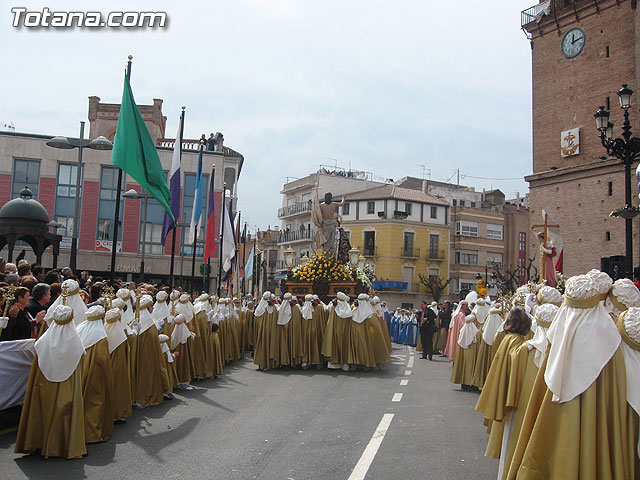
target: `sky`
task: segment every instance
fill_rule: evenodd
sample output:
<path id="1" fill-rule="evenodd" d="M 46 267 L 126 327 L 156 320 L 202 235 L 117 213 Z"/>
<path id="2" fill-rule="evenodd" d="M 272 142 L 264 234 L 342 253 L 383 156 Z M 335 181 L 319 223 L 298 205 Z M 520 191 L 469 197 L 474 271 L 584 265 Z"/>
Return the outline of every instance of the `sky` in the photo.
<path id="1" fill-rule="evenodd" d="M 280 191 L 287 178 L 303 177 L 324 165 L 368 171 L 383 177 L 397 179 L 409 176 L 456 182 L 456 169 L 460 170 L 460 183 L 481 189 L 499 188 L 510 198 L 529 192 L 523 177 L 532 171 L 531 82 L 531 47 L 520 26 L 520 12 L 538 1 L 459 0 L 442 2 L 418 0 L 298 0 L 78 1 L 4 3 L 0 10 L 0 37 L 4 64 L 0 97 L 0 124 L 12 122 L 20 132 L 77 136 L 80 121 L 87 120 L 88 96 L 97 95 L 104 102 L 119 103 L 122 93 L 122 77 L 128 54 L 134 55 L 131 86 L 138 104 L 151 104 L 153 98 L 163 98 L 167 137 L 175 137 L 181 105 L 186 105 L 185 138 L 198 138 L 202 133 L 223 132 L 226 145 L 244 155 L 245 162 L 238 186 L 238 208 L 251 229 L 280 225 L 276 213 L 282 202 Z M 169 20 L 164 28 L 33 29 L 13 27 L 12 6 L 26 6 L 30 12 L 47 7 L 52 11 L 165 11 Z"/>

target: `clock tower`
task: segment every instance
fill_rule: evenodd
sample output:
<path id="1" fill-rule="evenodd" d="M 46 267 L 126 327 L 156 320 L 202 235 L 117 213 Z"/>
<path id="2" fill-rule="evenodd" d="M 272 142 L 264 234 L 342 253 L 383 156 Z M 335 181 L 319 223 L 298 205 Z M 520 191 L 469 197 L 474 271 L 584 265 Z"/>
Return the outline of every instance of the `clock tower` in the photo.
<path id="1" fill-rule="evenodd" d="M 600 105 L 611 111 L 610 121 L 614 123 L 614 137 L 620 136 L 623 112 L 619 105 L 617 91 L 626 83 L 635 93 L 629 113 L 634 136 L 640 136 L 639 112 L 640 98 L 640 17 L 635 0 L 546 0 L 522 12 L 521 26 L 530 40 L 532 49 L 533 173 L 525 178 L 530 184 L 530 203 L 531 225 L 543 222 L 542 210 L 549 212 L 554 223 L 559 224 L 563 242 L 564 274 L 575 275 L 600 266 L 600 257 L 625 254 L 625 220 L 609 216 L 610 212 L 624 207 L 624 167 L 620 161 L 607 156 L 595 126 L 594 114 Z M 640 265 L 639 222 L 637 218 L 633 223 L 634 266 Z M 631 179 L 633 204 L 638 205 L 635 175 Z M 530 257 L 539 250 L 533 234 L 529 236 L 535 240 L 529 246 Z"/>

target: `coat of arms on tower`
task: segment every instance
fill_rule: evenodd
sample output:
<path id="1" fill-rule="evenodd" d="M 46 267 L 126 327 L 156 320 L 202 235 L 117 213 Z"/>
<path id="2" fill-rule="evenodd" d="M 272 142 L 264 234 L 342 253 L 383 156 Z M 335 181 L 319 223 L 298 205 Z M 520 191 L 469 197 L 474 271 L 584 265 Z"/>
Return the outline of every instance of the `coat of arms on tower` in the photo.
<path id="1" fill-rule="evenodd" d="M 579 127 L 569 130 L 561 132 L 561 157 L 567 157 L 579 154 Z"/>

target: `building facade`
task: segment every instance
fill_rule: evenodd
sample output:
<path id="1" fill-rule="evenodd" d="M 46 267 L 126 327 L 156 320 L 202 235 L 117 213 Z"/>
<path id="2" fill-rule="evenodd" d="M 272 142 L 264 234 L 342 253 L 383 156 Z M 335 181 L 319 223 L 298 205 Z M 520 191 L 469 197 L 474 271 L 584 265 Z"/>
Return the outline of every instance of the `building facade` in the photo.
<path id="1" fill-rule="evenodd" d="M 37 199 L 57 223 L 57 232 L 63 236 L 58 266 L 68 265 L 75 210 L 76 181 L 78 153 L 77 149 L 63 150 L 50 147 L 45 144 L 53 136 L 13 132 L 0 132 L 0 205 L 18 196 L 19 191 L 27 184 Z M 111 152 L 84 148 L 82 162 L 77 267 L 98 276 L 108 277 L 110 273 L 111 251 L 114 246 L 113 232 L 118 171 L 111 161 Z M 143 209 L 142 200 L 120 198 L 120 235 L 115 243 L 118 250 L 116 273 L 118 277 L 130 280 L 139 278 L 142 248 L 145 249 L 145 280 L 168 281 L 172 236 L 168 235 L 166 245 L 162 245 L 161 233 L 165 210 L 152 198 L 147 201 L 146 219 L 142 216 Z M 223 182 L 227 182 L 228 194 L 236 199 L 237 183 L 244 160 L 243 156 L 224 145 L 220 135 L 215 150 L 204 150 L 203 155 L 203 209 L 202 226 L 196 240 L 196 287 L 200 288 L 202 279 L 200 272 L 204 247 L 208 193 L 211 176 L 215 166 L 214 189 L 216 237 L 219 231 Z M 198 140 L 186 140 L 182 142 L 181 186 L 181 223 L 176 232 L 175 264 L 174 273 L 177 279 L 185 279 L 191 275 L 193 244 L 188 238 L 188 226 L 184 229 L 184 222 L 189 223 L 193 206 L 198 153 Z M 165 171 L 169 171 L 175 139 L 165 139 L 166 117 L 161 113 L 162 101 L 155 99 L 153 105 L 138 106 L 156 144 L 160 160 Z M 89 97 L 89 139 L 102 135 L 113 141 L 120 105 L 100 103 L 99 97 Z M 141 187 L 132 179 L 124 174 L 122 194 L 131 188 L 140 193 Z M 210 263 L 213 278 L 218 276 L 218 245 Z M 50 252 L 46 252 L 43 258 L 44 267 L 50 267 L 52 260 Z M 26 259 L 35 262 L 33 253 L 26 249 Z M 142 238 L 142 225 L 146 221 L 146 237 Z"/>
<path id="2" fill-rule="evenodd" d="M 444 201 L 422 192 L 393 185 L 382 186 L 344 195 L 344 204 L 341 208 L 342 226 L 349 237 L 352 247 L 357 248 L 373 268 L 378 281 L 377 288 L 391 307 L 402 306 L 409 308 L 418 307 L 421 300 L 432 300 L 430 292 L 420 281 L 420 276 L 439 276 L 446 279 L 449 274 L 449 205 Z"/>
<path id="3" fill-rule="evenodd" d="M 281 221 L 281 233 L 276 241 L 280 251 L 276 268 L 282 273 L 286 271 L 283 253 L 290 245 L 296 253 L 296 262 L 305 255 L 310 258 L 315 250 L 314 245 L 315 227 L 311 219 L 311 210 L 312 202 L 317 190 L 320 202 L 322 202 L 326 193 L 331 193 L 336 198 L 346 193 L 361 191 L 385 184 L 381 181 L 374 181 L 372 173 L 338 170 L 330 170 L 322 168 L 316 172 L 305 177 L 286 183 L 281 191 L 282 197 L 282 206 L 278 212 L 278 217 Z"/>
<path id="4" fill-rule="evenodd" d="M 563 260 L 565 274 L 574 275 L 599 267 L 601 258 L 625 253 L 625 221 L 609 216 L 610 212 L 624 207 L 624 169 L 620 161 L 607 156 L 595 127 L 594 113 L 600 105 L 611 111 L 610 121 L 616 124 L 614 136 L 619 136 L 623 117 L 616 93 L 624 83 L 636 92 L 629 114 L 634 136 L 639 134 L 638 114 L 640 78 L 638 73 L 640 16 L 636 1 L 603 0 L 541 2 L 522 12 L 521 24 L 531 41 L 532 53 L 533 143 L 533 173 L 525 178 L 530 184 L 530 201 L 531 224 L 542 224 L 542 210 L 548 211 L 554 223 L 559 224 L 564 247 Z M 638 230 L 640 226 L 637 218 L 633 224 L 634 265 L 639 265 Z M 538 242 L 533 237 L 529 242 L 529 256 L 538 255 Z M 633 180 L 632 203 L 637 206 L 637 190 Z"/>

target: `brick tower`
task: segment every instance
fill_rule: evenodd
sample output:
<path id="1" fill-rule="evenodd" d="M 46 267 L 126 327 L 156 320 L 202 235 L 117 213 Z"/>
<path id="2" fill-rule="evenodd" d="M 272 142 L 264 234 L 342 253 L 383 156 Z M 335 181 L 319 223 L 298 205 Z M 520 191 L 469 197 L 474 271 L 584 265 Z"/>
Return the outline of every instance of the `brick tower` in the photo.
<path id="1" fill-rule="evenodd" d="M 619 137 L 623 116 L 616 92 L 626 83 L 634 92 L 630 116 L 634 136 L 640 136 L 638 117 L 640 101 L 640 83 L 637 66 L 640 62 L 640 18 L 635 0 L 551 0 L 542 2 L 522 12 L 521 26 L 530 39 L 532 52 L 533 142 L 533 173 L 525 178 L 530 183 L 530 208 L 532 225 L 542 223 L 542 210 L 547 210 L 560 226 L 564 245 L 564 273 L 571 275 L 583 273 L 592 268 L 600 268 L 600 257 L 625 254 L 625 220 L 608 216 L 610 212 L 624 206 L 624 166 L 619 160 L 608 157 L 595 127 L 594 114 L 601 104 L 611 111 L 611 121 L 615 123 L 614 136 Z M 633 221 L 634 265 L 639 265 L 638 218 Z M 638 205 L 634 165 L 632 172 L 632 203 Z M 529 256 L 539 251 L 535 237 L 530 235 Z"/>

